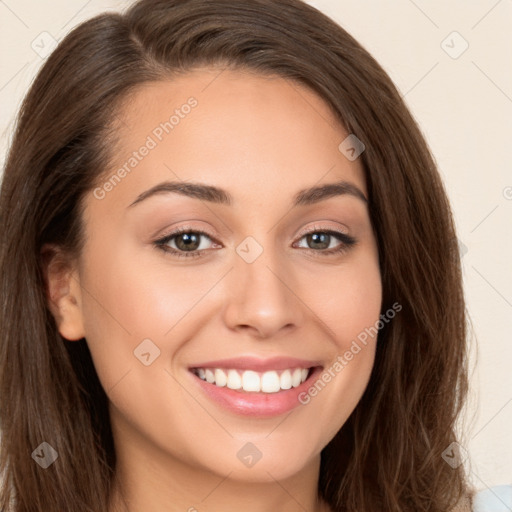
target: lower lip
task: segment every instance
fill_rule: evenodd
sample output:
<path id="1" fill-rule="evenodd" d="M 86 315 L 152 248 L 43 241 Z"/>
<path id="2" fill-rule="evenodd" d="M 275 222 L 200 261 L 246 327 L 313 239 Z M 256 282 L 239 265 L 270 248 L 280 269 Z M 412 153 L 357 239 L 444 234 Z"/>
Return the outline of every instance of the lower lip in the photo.
<path id="1" fill-rule="evenodd" d="M 225 387 L 220 387 L 203 380 L 191 372 L 189 372 L 205 394 L 212 400 L 231 412 L 241 415 L 255 417 L 268 417 L 277 416 L 288 412 L 292 410 L 297 406 L 302 405 L 298 398 L 300 394 L 307 391 L 315 379 L 322 371 L 322 367 L 315 367 L 306 380 L 298 387 L 280 391 L 275 393 L 251 392 L 241 392 Z"/>

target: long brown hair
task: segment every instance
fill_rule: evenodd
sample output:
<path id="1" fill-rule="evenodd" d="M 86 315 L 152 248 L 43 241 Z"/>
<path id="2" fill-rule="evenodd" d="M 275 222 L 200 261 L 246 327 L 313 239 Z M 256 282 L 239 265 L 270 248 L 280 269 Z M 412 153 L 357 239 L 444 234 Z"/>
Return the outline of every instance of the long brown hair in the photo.
<path id="1" fill-rule="evenodd" d="M 116 107 L 139 83 L 172 79 L 173 73 L 204 65 L 219 65 L 281 76 L 311 88 L 326 102 L 346 128 L 366 144 L 362 159 L 367 184 L 371 219 L 378 243 L 383 290 L 382 312 L 398 301 L 403 310 L 380 330 L 374 369 L 365 393 L 349 419 L 321 454 L 319 493 L 335 511 L 447 511 L 469 490 L 463 465 L 453 468 L 442 459 L 442 452 L 457 439 L 456 421 L 464 404 L 468 385 L 465 311 L 458 246 L 448 199 L 427 145 L 391 80 L 373 58 L 348 33 L 323 14 L 298 0 L 139 0 L 124 14 L 106 13 L 79 25 L 60 43 L 39 72 L 22 105 L 4 173 L 0 199 L 0 328 L 0 390 L 1 394 L 0 509 L 16 512 L 65 510 L 69 512 L 107 511 L 116 463 L 105 392 L 100 385 L 85 340 L 71 344 L 61 339 L 47 304 L 41 252 L 44 243 L 57 244 L 73 254 L 79 254 L 82 240 L 82 199 L 109 164 L 114 143 Z M 58 460 L 45 470 L 35 463 L 30 454 L 45 441 L 58 452 Z"/>

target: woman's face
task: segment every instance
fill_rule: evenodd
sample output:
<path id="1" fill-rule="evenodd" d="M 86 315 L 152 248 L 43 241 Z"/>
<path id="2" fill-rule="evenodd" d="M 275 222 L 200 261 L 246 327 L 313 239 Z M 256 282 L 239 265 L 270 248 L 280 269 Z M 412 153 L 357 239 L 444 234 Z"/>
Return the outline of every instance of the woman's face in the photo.
<path id="1" fill-rule="evenodd" d="M 162 463 L 209 471 L 243 481 L 265 481 L 290 477 L 313 462 L 354 410 L 369 380 L 375 353 L 375 338 L 360 343 L 357 336 L 378 322 L 381 305 L 381 284 L 377 249 L 366 201 L 367 193 L 361 161 L 348 141 L 339 149 L 348 134 L 336 121 L 328 106 L 310 90 L 284 79 L 218 69 L 198 69 L 167 82 L 151 83 L 139 89 L 117 114 L 119 143 L 114 147 L 115 161 L 104 179 L 86 196 L 84 215 L 86 241 L 76 269 L 78 319 L 61 326 L 61 333 L 70 340 L 85 336 L 101 382 L 110 400 L 111 420 L 117 447 L 126 461 L 142 461 L 151 454 L 153 466 Z"/>

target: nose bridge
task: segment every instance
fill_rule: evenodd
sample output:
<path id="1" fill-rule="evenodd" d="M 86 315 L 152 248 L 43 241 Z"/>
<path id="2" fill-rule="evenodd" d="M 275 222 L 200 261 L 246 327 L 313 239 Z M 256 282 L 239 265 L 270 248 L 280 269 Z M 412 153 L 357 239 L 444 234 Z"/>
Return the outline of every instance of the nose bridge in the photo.
<path id="1" fill-rule="evenodd" d="M 250 327 L 258 331 L 260 336 L 269 336 L 283 328 L 292 325 L 297 326 L 301 320 L 301 312 L 300 303 L 294 295 L 290 287 L 293 276 L 276 249 L 271 242 L 271 237 L 266 237 L 263 243 L 258 242 L 254 237 L 247 237 L 236 248 L 236 253 L 234 257 L 234 267 L 229 277 L 228 303 L 225 310 L 225 321 L 231 328 Z"/>

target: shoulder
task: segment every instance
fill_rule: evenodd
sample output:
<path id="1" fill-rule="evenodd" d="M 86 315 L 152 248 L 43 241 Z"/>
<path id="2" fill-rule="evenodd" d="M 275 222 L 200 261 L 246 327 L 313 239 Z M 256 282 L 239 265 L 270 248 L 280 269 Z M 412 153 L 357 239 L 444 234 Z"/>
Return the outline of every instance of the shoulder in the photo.
<path id="1" fill-rule="evenodd" d="M 478 490 L 474 488 L 468 489 L 468 493 L 464 496 L 450 512 L 512 512 L 512 485 L 500 485 Z"/>
<path id="2" fill-rule="evenodd" d="M 512 509 L 512 485 L 499 485 L 480 490 L 475 492 L 472 498 L 472 512 L 510 512 Z"/>

